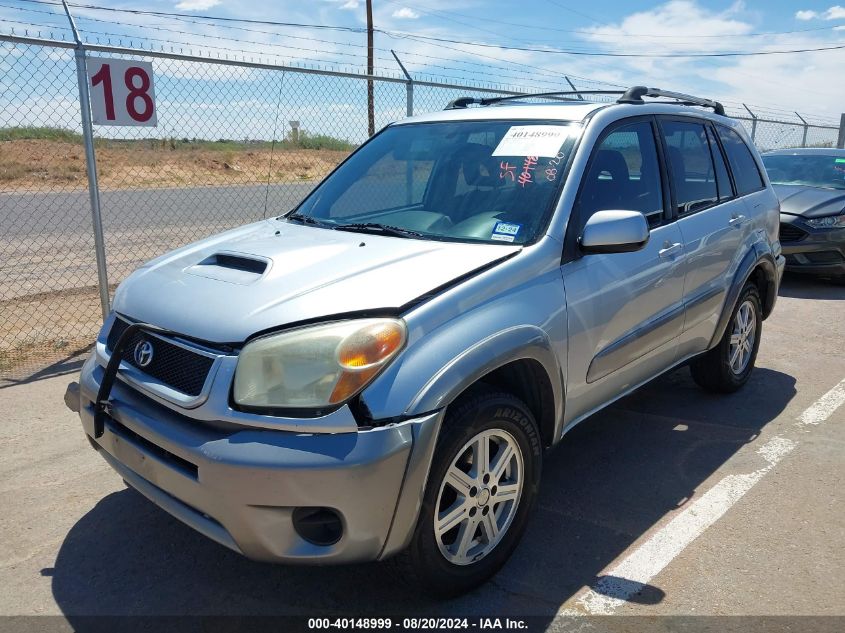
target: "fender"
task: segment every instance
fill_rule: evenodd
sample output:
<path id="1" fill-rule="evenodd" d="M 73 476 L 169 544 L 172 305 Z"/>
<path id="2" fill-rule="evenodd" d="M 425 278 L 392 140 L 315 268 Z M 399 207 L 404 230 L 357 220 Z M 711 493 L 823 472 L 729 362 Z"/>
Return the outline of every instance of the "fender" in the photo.
<path id="1" fill-rule="evenodd" d="M 496 332 L 480 340 L 453 358 L 420 387 L 407 409 L 405 416 L 418 419 L 426 413 L 438 412 L 434 422 L 415 428 L 414 448 L 388 539 L 379 558 L 384 558 L 406 547 L 411 538 L 424 492 L 436 440 L 445 413 L 444 408 L 483 376 L 513 361 L 529 359 L 537 361 L 547 373 L 552 387 L 555 405 L 555 418 L 554 441 L 560 438 L 563 406 L 563 378 L 549 339 L 543 330 L 533 325 L 517 325 Z"/>
<path id="2" fill-rule="evenodd" d="M 563 375 L 550 342 L 544 330 L 532 325 L 518 325 L 495 333 L 483 339 L 459 354 L 437 372 L 423 385 L 406 410 L 406 415 L 413 416 L 440 409 L 451 403 L 470 386 L 487 374 L 513 361 L 528 359 L 539 362 L 547 374 L 552 388 L 555 405 L 555 425 L 554 438 L 559 438 L 563 409 Z"/>
<path id="3" fill-rule="evenodd" d="M 765 296 L 761 297 L 763 304 L 763 319 L 767 318 L 773 309 L 778 290 L 778 279 L 777 266 L 774 254 L 764 241 L 757 241 L 741 260 L 727 293 L 726 299 L 715 332 L 707 349 L 711 349 L 717 345 L 723 336 L 741 291 L 755 269 L 760 267 L 766 277 L 768 290 Z"/>

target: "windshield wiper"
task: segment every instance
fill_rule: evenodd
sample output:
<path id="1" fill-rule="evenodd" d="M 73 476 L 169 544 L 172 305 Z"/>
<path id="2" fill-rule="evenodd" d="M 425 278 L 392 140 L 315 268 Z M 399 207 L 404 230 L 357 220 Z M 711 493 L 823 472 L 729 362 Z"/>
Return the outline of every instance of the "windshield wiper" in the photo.
<path id="1" fill-rule="evenodd" d="M 338 224 L 335 228 L 339 230 L 346 230 L 356 232 L 381 234 L 399 237 L 417 238 L 426 237 L 423 233 L 404 228 L 378 223 L 369 222 L 365 223 L 360 223 Z"/>
<path id="2" fill-rule="evenodd" d="M 308 224 L 325 228 L 334 228 L 334 227 L 313 217 L 296 212 L 286 216 L 281 216 L 286 220 L 298 222 L 305 224 Z"/>

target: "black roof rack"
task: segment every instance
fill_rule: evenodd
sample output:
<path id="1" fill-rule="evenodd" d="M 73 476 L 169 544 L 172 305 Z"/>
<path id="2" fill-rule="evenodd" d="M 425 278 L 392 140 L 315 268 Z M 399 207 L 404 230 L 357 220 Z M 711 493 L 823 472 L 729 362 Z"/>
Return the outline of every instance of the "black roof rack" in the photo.
<path id="1" fill-rule="evenodd" d="M 626 91 L 620 90 L 582 90 L 578 91 L 558 91 L 527 94 L 520 94 L 486 98 L 461 97 L 449 102 L 445 109 L 462 109 L 474 104 L 482 106 L 490 105 L 504 101 L 517 100 L 527 98 L 554 97 L 564 97 L 558 100 L 583 102 L 583 98 L 578 98 L 579 95 L 622 95 Z M 565 97 L 575 97 L 577 98 L 571 99 Z"/>
<path id="2" fill-rule="evenodd" d="M 720 102 L 687 94 L 642 86 L 635 86 L 628 89 L 618 101 L 620 103 L 640 104 L 644 103 L 643 97 L 658 98 L 660 97 L 673 99 L 684 105 L 695 105 L 713 109 L 715 113 L 722 116 L 726 115 L 724 107 Z"/>
<path id="3" fill-rule="evenodd" d="M 544 97 L 555 97 L 567 101 L 580 101 L 579 95 L 621 95 L 616 102 L 622 104 L 645 104 L 643 97 L 672 99 L 682 105 L 691 105 L 711 108 L 716 114 L 726 116 L 724 105 L 716 101 L 681 93 L 643 86 L 634 86 L 626 90 L 594 90 L 560 91 L 486 98 L 462 97 L 449 102 L 445 109 L 462 109 L 474 104 L 482 106 L 490 105 L 504 101 Z M 577 98 L 572 99 L 568 98 L 573 96 Z"/>

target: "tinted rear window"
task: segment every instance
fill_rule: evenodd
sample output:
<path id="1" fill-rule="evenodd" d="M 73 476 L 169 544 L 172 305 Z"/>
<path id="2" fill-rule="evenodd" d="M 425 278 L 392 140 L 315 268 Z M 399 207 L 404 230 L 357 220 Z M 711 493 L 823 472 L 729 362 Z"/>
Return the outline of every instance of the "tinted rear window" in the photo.
<path id="1" fill-rule="evenodd" d="M 702 209 L 717 203 L 719 199 L 713 161 L 704 124 L 699 123 L 667 120 L 661 123 L 666 146 L 678 213 L 682 215 Z"/>
<path id="2" fill-rule="evenodd" d="M 719 136 L 728 158 L 736 186 L 738 195 L 744 195 L 764 188 L 764 183 L 756 162 L 749 148 L 737 133 L 722 126 L 717 126 Z"/>
<path id="3" fill-rule="evenodd" d="M 712 129 L 708 127 L 707 137 L 710 143 L 711 152 L 716 172 L 716 178 L 718 190 L 719 200 L 722 201 L 732 198 L 733 194 L 729 174 L 722 153 L 716 140 L 715 135 Z"/>

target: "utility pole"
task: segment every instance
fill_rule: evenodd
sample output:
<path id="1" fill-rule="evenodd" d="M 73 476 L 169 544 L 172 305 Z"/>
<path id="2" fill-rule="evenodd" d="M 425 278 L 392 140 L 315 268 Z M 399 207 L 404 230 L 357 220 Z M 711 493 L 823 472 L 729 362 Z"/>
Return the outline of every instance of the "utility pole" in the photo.
<path id="1" fill-rule="evenodd" d="M 374 86 L 372 78 L 374 72 L 373 53 L 374 48 L 373 33 L 372 0 L 366 0 L 367 28 L 367 72 L 368 76 L 367 85 L 368 109 L 368 132 L 369 136 L 373 136 L 375 132 L 374 109 Z"/>

